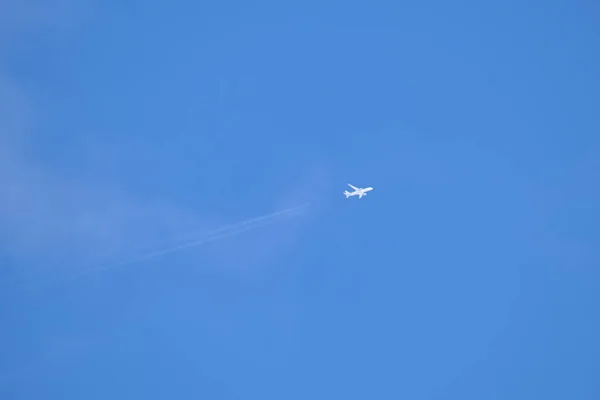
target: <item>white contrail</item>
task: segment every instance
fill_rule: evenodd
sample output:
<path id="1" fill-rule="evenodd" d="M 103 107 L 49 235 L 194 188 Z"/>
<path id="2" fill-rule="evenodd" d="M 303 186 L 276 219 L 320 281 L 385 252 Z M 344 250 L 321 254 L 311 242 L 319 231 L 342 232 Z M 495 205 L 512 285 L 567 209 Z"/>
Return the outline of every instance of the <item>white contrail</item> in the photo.
<path id="1" fill-rule="evenodd" d="M 310 206 L 312 204 L 308 203 L 303 205 L 287 209 L 236 223 L 226 225 L 219 228 L 208 233 L 201 238 L 191 241 L 182 243 L 178 245 L 147 253 L 125 260 L 85 270 L 68 276 L 61 279 L 47 280 L 41 283 L 33 284 L 23 288 L 23 290 L 60 283 L 72 280 L 88 275 L 116 268 L 168 254 L 199 246 L 225 238 L 234 236 L 256 228 L 274 223 L 281 217 L 290 216 L 296 214 Z"/>

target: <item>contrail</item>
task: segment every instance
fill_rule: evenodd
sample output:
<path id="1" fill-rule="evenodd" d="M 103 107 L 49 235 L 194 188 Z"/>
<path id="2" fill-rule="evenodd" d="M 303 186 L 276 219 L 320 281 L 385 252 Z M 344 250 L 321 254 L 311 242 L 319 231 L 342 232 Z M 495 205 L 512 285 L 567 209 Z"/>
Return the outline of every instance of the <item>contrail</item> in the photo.
<path id="1" fill-rule="evenodd" d="M 109 270 L 172 253 L 199 246 L 222 239 L 238 235 L 256 228 L 272 224 L 282 217 L 294 215 L 309 207 L 311 203 L 307 203 L 302 205 L 235 223 L 226 225 L 207 233 L 204 237 L 159 250 L 147 253 L 121 261 L 85 270 L 65 277 L 30 285 L 22 288 L 22 290 L 26 290 L 70 281 L 84 276 Z"/>

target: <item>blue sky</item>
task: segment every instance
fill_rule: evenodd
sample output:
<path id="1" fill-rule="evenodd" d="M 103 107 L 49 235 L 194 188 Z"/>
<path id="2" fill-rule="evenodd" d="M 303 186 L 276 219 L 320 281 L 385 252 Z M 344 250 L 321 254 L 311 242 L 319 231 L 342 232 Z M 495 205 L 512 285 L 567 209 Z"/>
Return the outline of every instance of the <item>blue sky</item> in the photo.
<path id="1" fill-rule="evenodd" d="M 2 6 L 0 85 L 0 229 L 0 399 L 366 399 L 600 399 L 600 317 L 597 311 L 600 258 L 600 142 L 597 106 L 600 102 L 600 7 L 591 1 L 425 2 L 346 1 L 262 2 L 133 1 L 29 2 L 6 0 Z M 89 275 L 62 284 L 21 291 L 23 284 L 85 272 L 92 266 L 203 237 L 205 231 L 311 201 L 304 214 L 187 250 Z M 347 183 L 376 188 L 366 199 L 343 198 Z"/>

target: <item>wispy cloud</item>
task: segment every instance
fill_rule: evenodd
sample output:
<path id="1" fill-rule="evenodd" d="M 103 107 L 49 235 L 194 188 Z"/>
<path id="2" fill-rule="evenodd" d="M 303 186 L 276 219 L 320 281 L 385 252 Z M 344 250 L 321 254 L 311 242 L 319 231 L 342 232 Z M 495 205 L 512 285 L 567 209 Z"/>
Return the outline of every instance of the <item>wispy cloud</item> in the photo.
<path id="1" fill-rule="evenodd" d="M 35 156 L 32 146 L 44 134 L 37 125 L 40 110 L 33 104 L 30 91 L 36 87 L 24 88 L 18 80 L 12 77 L 3 63 L 18 46 L 19 42 L 38 33 L 72 28 L 77 11 L 68 7 L 73 1 L 59 1 L 64 7 L 61 12 L 54 1 L 0 0 L 0 270 L 1 290 L 22 288 L 22 280 L 32 283 L 68 276 L 107 261 L 113 261 L 161 249 L 165 246 L 195 238 L 194 231 L 200 236 L 224 224 L 237 222 L 215 210 L 194 210 L 183 207 L 167 195 L 160 198 L 149 198 L 101 177 L 102 173 L 67 175 Z M 46 340 L 35 339 L 33 346 L 14 339 L 23 333 L 18 327 L 8 325 L 4 339 L 10 343 L 12 357 L 6 357 L 0 368 L 0 392 L 26 394 L 30 387 L 25 383 L 42 376 L 52 378 L 59 369 L 70 369 L 84 361 L 103 339 L 85 332 L 76 335 L 60 334 Z M 300 232 L 302 219 L 295 219 L 296 224 L 285 223 L 271 229 L 257 230 L 245 236 L 224 239 L 207 255 L 218 265 L 249 265 L 276 256 L 290 245 Z M 290 181 L 289 187 L 281 188 L 282 197 L 251 214 L 265 214 L 314 200 L 327 178 L 323 168 L 308 171 L 298 182 Z M 116 145 L 104 143 L 100 146 L 85 147 L 85 159 L 100 164 L 114 161 Z M 20 313 L 17 303 L 12 302 L 6 309 Z M 34 279 L 19 279 L 32 274 Z M 15 262 L 4 262 L 10 258 Z"/>
<path id="2" fill-rule="evenodd" d="M 43 254 L 44 258 L 58 261 L 95 252 L 113 251 L 160 239 L 189 228 L 201 222 L 197 216 L 176 206 L 162 202 L 137 198 L 131 194 L 108 185 L 87 181 L 69 180 L 28 155 L 22 138 L 30 134 L 24 127 L 26 122 L 17 117 L 8 123 L 0 122 L 0 183 L 3 189 L 0 198 L 0 224 L 3 232 L 11 246 L 20 256 Z M 31 115 L 30 110 L 18 109 L 13 115 Z M 3 102 L 11 103 L 4 92 Z"/>
<path id="3" fill-rule="evenodd" d="M 62 174 L 34 156 L 30 146 L 39 134 L 35 125 L 37 110 L 31 103 L 28 93 L 6 71 L 5 66 L 0 64 L 0 186 L 0 236 L 5 246 L 0 251 L 19 261 L 20 265 L 32 265 L 54 269 L 58 264 L 83 265 L 131 255 L 134 249 L 155 249 L 173 241 L 190 231 L 211 230 L 223 223 L 235 222 L 206 210 L 201 214 L 196 210 L 189 210 L 165 198 L 154 199 L 139 195 L 121 187 L 85 175 L 78 178 Z M 0 0 L 0 13 L 6 19 L 8 14 L 15 25 L 9 33 L 0 31 L 0 37 L 4 39 L 21 31 L 33 32 L 41 27 L 62 29 L 76 12 L 67 0 L 59 2 L 61 7 L 56 8 L 54 2 L 19 2 L 11 0 Z M 111 146 L 103 144 L 85 156 L 95 160 L 110 160 Z M 282 208 L 296 205 L 307 199 L 293 199 L 285 192 L 280 203 L 273 204 Z M 280 231 L 267 250 L 273 255 L 278 247 L 275 242 L 290 236 Z M 306 189 L 307 182 L 291 185 L 289 190 L 293 191 L 300 187 Z M 56 15 L 46 13 L 45 9 L 59 10 L 63 5 L 64 10 Z M 25 268 L 20 267 L 12 273 L 21 274 Z M 315 175 L 309 172 L 313 184 Z"/>

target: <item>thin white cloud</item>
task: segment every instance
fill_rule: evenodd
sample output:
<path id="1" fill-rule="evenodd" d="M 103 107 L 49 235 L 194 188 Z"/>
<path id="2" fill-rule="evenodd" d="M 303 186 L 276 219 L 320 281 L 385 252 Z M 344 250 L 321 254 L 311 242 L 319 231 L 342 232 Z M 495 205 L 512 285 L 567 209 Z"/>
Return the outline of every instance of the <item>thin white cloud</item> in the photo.
<path id="1" fill-rule="evenodd" d="M 9 58 L 8 50 L 15 51 L 24 37 L 48 30 L 69 28 L 76 13 L 69 9 L 57 12 L 53 1 L 13 0 L 0 0 L 0 260 L 13 259 L 12 263 L 0 262 L 1 292 L 5 289 L 14 289 L 23 282 L 39 281 L 36 276 L 59 278 L 101 263 L 137 254 L 142 250 L 152 251 L 167 245 L 195 238 L 190 232 L 202 233 L 236 220 L 214 215 L 219 210 L 189 210 L 167 199 L 151 199 L 83 174 L 76 179 L 61 173 L 34 156 L 30 146 L 41 132 L 35 123 L 38 110 L 29 102 L 31 98 L 18 81 L 12 78 L 2 63 Z M 0 372 L 0 388 L 14 393 L 27 394 L 27 382 L 41 375 L 52 377 L 60 368 L 69 369 L 84 361 L 101 339 L 82 332 L 79 336 L 59 335 L 40 344 L 38 349 L 24 351 L 17 346 L 13 348 L 14 360 L 6 360 Z M 276 256 L 298 233 L 297 225 L 290 225 L 286 222 L 273 231 L 262 231 L 260 238 L 253 240 L 253 234 L 245 236 L 251 240 L 221 240 L 222 248 L 211 254 L 217 265 L 222 254 L 234 254 L 241 259 L 227 260 L 236 263 L 263 260 L 265 255 Z M 308 179 L 297 183 L 291 182 L 280 202 L 257 210 L 256 214 L 279 210 L 306 202 L 323 186 L 322 174 L 309 172 Z M 85 152 L 88 159 L 105 161 L 114 157 L 114 150 L 109 143 Z M 11 335 L 19 335 L 14 327 L 6 327 Z M 68 5 L 70 0 L 64 0 L 61 4 Z M 20 279 L 30 275 L 35 279 Z"/>
<path id="2" fill-rule="evenodd" d="M 215 210 L 204 210 L 202 215 L 195 210 L 188 210 L 164 198 L 150 199 L 84 175 L 77 179 L 60 173 L 32 155 L 30 144 L 35 142 L 40 128 L 35 126 L 37 111 L 29 101 L 29 95 L 6 71 L 5 65 L 0 64 L 0 190 L 0 237 L 4 246 L 0 246 L 0 253 L 4 253 L 18 261 L 19 267 L 11 273 L 28 274 L 23 265 L 35 266 L 35 270 L 75 267 L 126 257 L 143 248 L 149 251 L 172 243 L 184 233 L 201 229 L 208 231 L 233 220 L 213 216 Z M 40 22 L 39 14 L 55 6 L 53 2 L 19 2 L 11 0 L 0 0 L 0 12 L 19 17 L 13 20 L 15 26 L 10 32 L 0 31 L 0 40 L 12 36 L 18 37 L 19 29 L 31 32 L 45 28 L 52 29 L 56 24 L 59 30 L 75 13 L 67 0 L 61 2 L 67 12 L 48 16 L 48 24 Z M 104 144 L 86 154 L 87 159 L 109 160 L 114 147 Z M 302 199 L 276 204 L 272 210 L 260 210 L 256 213 L 274 211 L 302 203 Z M 272 243 L 269 250 L 272 254 L 278 248 Z M 31 27 L 26 23 L 20 21 L 33 21 Z M 6 48 L 0 47 L 0 52 L 7 52 Z M 296 190 L 296 184 L 290 190 Z M 276 239 L 281 240 L 283 234 Z"/>
<path id="3" fill-rule="evenodd" d="M 189 233 L 193 231 L 201 236 L 202 232 L 212 230 L 222 224 L 236 222 L 229 219 L 210 217 L 163 200 L 142 198 L 107 184 L 91 179 L 79 180 L 61 175 L 30 155 L 27 146 L 27 140 L 32 134 L 27 127 L 27 121 L 33 114 L 31 109 L 25 107 L 26 102 L 13 102 L 4 91 L 0 101 L 13 106 L 12 119 L 0 120 L 0 183 L 3 189 L 0 195 L 0 235 L 4 236 L 11 255 L 25 262 L 29 261 L 43 267 L 53 267 L 65 264 L 98 264 L 139 253 L 143 249 L 153 251 L 168 244 L 173 245 L 184 233 L 188 233 L 186 240 L 190 239 Z M 322 167 L 308 171 L 307 177 L 284 188 L 284 195 L 269 209 L 258 210 L 265 212 L 281 210 L 314 200 L 324 188 L 326 176 Z M 244 247 L 248 253 L 255 253 L 261 249 L 273 256 L 279 247 L 278 243 L 288 240 L 293 233 L 283 228 L 268 243 L 245 246 L 243 240 L 238 240 L 238 245 Z M 22 93 L 13 90 L 14 98 L 23 97 Z M 247 254 L 240 259 L 246 262 L 253 259 Z M 96 159 L 106 158 L 99 154 L 95 154 Z M 97 152 L 106 151 L 104 147 Z"/>
<path id="4" fill-rule="evenodd" d="M 0 198 L 0 228 L 9 234 L 11 247 L 22 255 L 27 254 L 33 255 L 42 252 L 44 256 L 58 256 L 57 261 L 95 251 L 119 250 L 119 243 L 127 243 L 126 248 L 172 234 L 199 222 L 197 217 L 172 205 L 140 199 L 116 189 L 91 182 L 69 181 L 26 155 L 22 148 L 10 140 L 2 140 L 2 156 L 0 160 L 0 183 L 3 189 Z M 1 126 L 4 139 L 14 133 Z"/>

